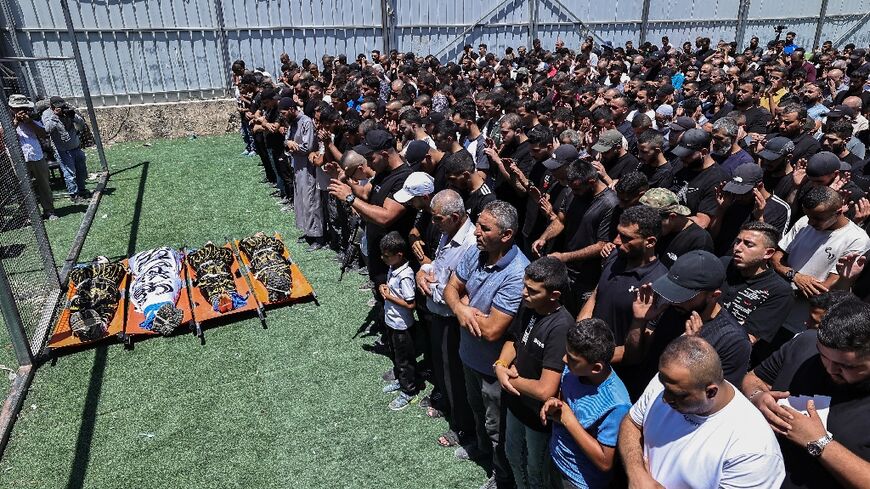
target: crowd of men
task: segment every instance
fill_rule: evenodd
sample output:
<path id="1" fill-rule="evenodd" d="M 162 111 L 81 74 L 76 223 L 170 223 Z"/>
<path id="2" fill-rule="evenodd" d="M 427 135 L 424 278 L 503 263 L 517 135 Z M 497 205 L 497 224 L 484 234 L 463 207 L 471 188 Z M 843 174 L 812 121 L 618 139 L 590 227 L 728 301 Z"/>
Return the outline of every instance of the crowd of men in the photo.
<path id="1" fill-rule="evenodd" d="M 280 74 L 248 69 L 240 59 L 233 66 L 246 155 L 257 157 L 281 207 L 292 213 L 310 252 L 331 247 L 345 266 L 358 249 L 372 288 L 379 347 L 394 363 L 383 376 L 390 409 L 399 410 L 419 402 L 428 417 L 446 419 L 449 429 L 434 442 L 484 466 L 490 476 L 483 487 L 555 488 L 644 487 L 870 487 L 870 272 L 863 273 L 870 244 L 870 170 L 867 166 L 870 55 L 854 45 L 805 50 L 790 33 L 761 47 L 756 36 L 745 49 L 700 37 L 693 43 L 616 47 L 587 38 L 575 50 L 559 41 L 549 50 L 538 41 L 500 55 L 468 45 L 455 63 L 400 52 L 323 56 L 320 64 L 281 57 Z M 420 398 L 426 381 L 434 385 L 431 395 Z"/>

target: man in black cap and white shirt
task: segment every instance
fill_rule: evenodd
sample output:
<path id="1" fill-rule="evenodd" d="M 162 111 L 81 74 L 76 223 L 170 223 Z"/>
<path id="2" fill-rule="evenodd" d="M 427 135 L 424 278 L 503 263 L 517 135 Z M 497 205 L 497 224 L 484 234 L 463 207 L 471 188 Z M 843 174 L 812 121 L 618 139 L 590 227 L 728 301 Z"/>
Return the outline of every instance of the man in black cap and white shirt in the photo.
<path id="1" fill-rule="evenodd" d="M 800 161 L 793 177 L 796 187 L 785 200 L 794 206 L 792 220 L 796 220 L 803 215 L 803 209 L 798 206 L 810 189 L 820 186 L 829 187 L 849 196 L 843 200 L 855 202 L 866 196 L 862 189 L 849 179 L 847 172 L 851 171 L 851 167 L 842 161 L 833 153 L 826 151 L 822 151 L 810 157 L 808 161 Z"/>
<path id="2" fill-rule="evenodd" d="M 701 228 L 707 228 L 717 208 L 716 190 L 720 183 L 727 180 L 728 176 L 719 166 L 711 156 L 712 136 L 702 129 L 688 129 L 681 139 L 679 145 L 673 149 L 674 154 L 680 158 L 681 167 L 674 172 L 674 180 L 670 190 L 676 194 L 681 202 L 691 210 L 694 215 L 693 219 Z"/>

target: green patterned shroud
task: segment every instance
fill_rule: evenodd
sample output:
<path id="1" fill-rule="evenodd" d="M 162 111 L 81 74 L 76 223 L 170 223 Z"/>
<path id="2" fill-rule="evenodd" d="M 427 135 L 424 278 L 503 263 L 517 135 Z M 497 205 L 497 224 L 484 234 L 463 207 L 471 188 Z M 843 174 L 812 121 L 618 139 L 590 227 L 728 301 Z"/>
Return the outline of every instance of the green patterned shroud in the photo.
<path id="1" fill-rule="evenodd" d="M 291 295 L 292 285 L 291 263 L 284 256 L 285 246 L 279 239 L 268 236 L 261 232 L 240 240 L 239 247 L 249 258 L 254 277 L 264 285 L 267 290 L 269 302 L 276 302 L 284 300 Z"/>
<path id="2" fill-rule="evenodd" d="M 69 320 L 69 325 L 73 335 L 84 341 L 99 339 L 105 335 L 109 325 L 117 310 L 121 293 L 119 289 L 121 282 L 126 274 L 125 268 L 119 263 L 109 263 L 106 258 L 100 257 L 96 262 L 85 266 L 75 268 L 70 272 L 69 281 L 76 286 L 76 292 L 70 301 L 69 308 L 71 312 Z"/>
<path id="3" fill-rule="evenodd" d="M 227 248 L 215 246 L 212 242 L 208 242 L 205 246 L 188 254 L 186 259 L 193 268 L 197 276 L 196 284 L 216 312 L 225 312 L 244 306 L 246 298 L 239 295 L 236 289 L 231 270 L 233 259 L 232 251 Z"/>

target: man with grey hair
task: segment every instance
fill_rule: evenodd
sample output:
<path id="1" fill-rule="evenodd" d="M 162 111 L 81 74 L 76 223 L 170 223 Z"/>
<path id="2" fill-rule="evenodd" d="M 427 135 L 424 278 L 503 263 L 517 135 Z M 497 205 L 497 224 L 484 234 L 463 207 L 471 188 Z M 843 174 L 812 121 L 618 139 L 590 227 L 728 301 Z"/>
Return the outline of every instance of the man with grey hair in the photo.
<path id="1" fill-rule="evenodd" d="M 480 214 L 475 229 L 476 247 L 464 254 L 445 289 L 444 298 L 460 326 L 460 357 L 463 362 L 467 397 L 473 415 L 477 442 L 475 447 L 457 449 L 456 456 L 463 459 L 473 457 L 483 463 L 493 474 L 483 487 L 513 487 L 512 473 L 504 452 L 504 427 L 501 422 L 505 414 L 501 399 L 501 387 L 493 372 L 493 366 L 498 359 L 504 340 L 504 335 L 518 309 L 522 299 L 524 271 L 530 262 L 514 243 L 518 225 L 517 211 L 509 203 L 497 200 L 488 203 Z"/>
<path id="2" fill-rule="evenodd" d="M 722 367 L 716 350 L 702 338 L 682 335 L 670 343 L 660 357 L 658 373 L 650 382 L 641 398 L 635 403 L 621 424 L 618 445 L 631 487 L 734 487 L 779 488 L 785 476 L 782 454 L 774 434 L 759 411 L 730 383 L 724 379 Z"/>
<path id="3" fill-rule="evenodd" d="M 435 194 L 430 203 L 431 222 L 441 233 L 433 262 L 422 265 L 416 276 L 418 289 L 426 296 L 426 307 L 430 314 L 430 343 L 433 373 L 433 384 L 440 388 L 446 402 L 442 404 L 444 413 L 450 429 L 438 438 L 438 444 L 447 447 L 473 442 L 474 423 L 467 399 L 462 361 L 459 356 L 460 329 L 454 313 L 445 302 L 444 291 L 450 277 L 462 258 L 475 247 L 475 226 L 467 215 L 462 197 L 455 190 L 447 189 Z"/>
<path id="4" fill-rule="evenodd" d="M 713 123 L 712 138 L 713 141 L 711 153 L 712 158 L 719 164 L 720 168 L 726 172 L 728 177 L 733 177 L 735 169 L 744 164 L 754 164 L 754 160 L 752 156 L 738 144 L 738 131 L 739 127 L 736 120 L 730 117 L 723 117 Z"/>

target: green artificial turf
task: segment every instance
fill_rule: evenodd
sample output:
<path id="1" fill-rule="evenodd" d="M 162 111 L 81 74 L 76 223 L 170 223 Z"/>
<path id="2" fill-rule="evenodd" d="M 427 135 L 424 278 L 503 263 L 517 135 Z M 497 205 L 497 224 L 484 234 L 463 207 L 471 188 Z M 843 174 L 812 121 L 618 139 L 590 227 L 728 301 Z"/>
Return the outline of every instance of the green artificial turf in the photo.
<path id="1" fill-rule="evenodd" d="M 302 270 L 317 291 L 320 307 L 311 302 L 269 311 L 266 330 L 254 316 L 206 329 L 204 346 L 190 334 L 137 342 L 132 352 L 112 343 L 65 355 L 39 369 L 0 465 L 0 488 L 338 488 L 477 487 L 486 480 L 482 468 L 455 459 L 451 450 L 438 447 L 434 440 L 446 427 L 444 420 L 430 420 L 416 404 L 398 413 L 386 409 L 392 397 L 381 393 L 381 373 L 391 365 L 387 359 L 361 349 L 372 338 L 354 338 L 368 311 L 369 293 L 357 290 L 363 278 L 351 272 L 338 284 L 338 267 L 330 251 L 306 252 L 297 243 L 292 214 L 282 213 L 264 185 L 255 159 L 237 156 L 243 147 L 237 136 L 152 141 L 149 148 L 140 143 L 121 144 L 107 150 L 113 174 L 80 258 L 84 260 L 99 255 L 115 258 L 162 245 L 200 247 L 205 241 L 247 236 L 257 231 L 281 232 Z M 81 217 L 73 213 L 47 225 L 60 262 Z"/>

